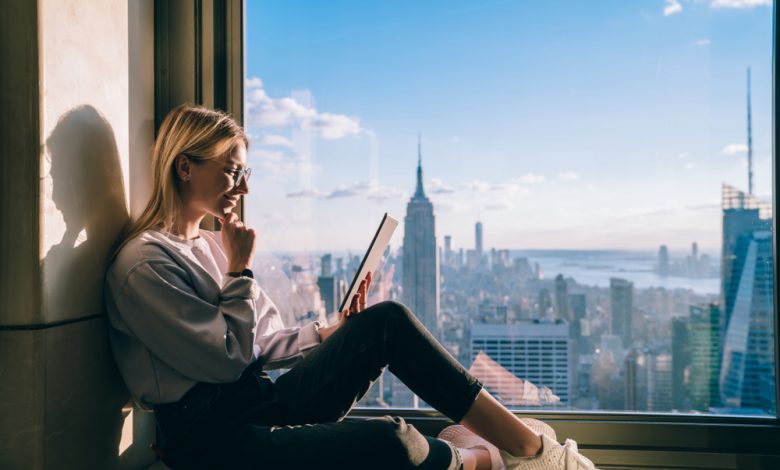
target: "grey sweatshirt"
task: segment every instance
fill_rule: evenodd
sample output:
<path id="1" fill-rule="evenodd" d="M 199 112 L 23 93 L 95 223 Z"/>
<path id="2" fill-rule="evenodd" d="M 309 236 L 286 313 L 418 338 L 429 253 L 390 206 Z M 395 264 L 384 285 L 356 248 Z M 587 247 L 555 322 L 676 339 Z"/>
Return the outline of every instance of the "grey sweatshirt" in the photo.
<path id="1" fill-rule="evenodd" d="M 193 240 L 182 239 L 161 231 L 149 230 L 127 243 L 108 269 L 105 287 L 105 300 L 108 314 L 110 342 L 120 371 L 134 399 L 144 408 L 177 401 L 198 382 L 225 383 L 236 381 L 249 363 L 258 360 L 268 369 L 290 366 L 319 344 L 318 323 L 313 322 L 301 327 L 285 328 L 276 306 L 252 278 L 226 276 L 227 260 L 218 233 L 200 230 L 200 237 Z"/>

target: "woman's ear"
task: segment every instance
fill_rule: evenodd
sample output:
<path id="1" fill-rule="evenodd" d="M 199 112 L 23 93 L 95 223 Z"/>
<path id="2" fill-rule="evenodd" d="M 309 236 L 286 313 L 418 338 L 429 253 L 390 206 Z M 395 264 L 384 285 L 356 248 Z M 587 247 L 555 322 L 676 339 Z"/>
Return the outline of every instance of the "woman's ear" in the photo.
<path id="1" fill-rule="evenodd" d="M 175 159 L 174 165 L 175 165 L 177 175 L 179 176 L 180 180 L 185 181 L 189 181 L 191 177 L 191 163 L 188 157 L 183 154 L 179 154 Z"/>

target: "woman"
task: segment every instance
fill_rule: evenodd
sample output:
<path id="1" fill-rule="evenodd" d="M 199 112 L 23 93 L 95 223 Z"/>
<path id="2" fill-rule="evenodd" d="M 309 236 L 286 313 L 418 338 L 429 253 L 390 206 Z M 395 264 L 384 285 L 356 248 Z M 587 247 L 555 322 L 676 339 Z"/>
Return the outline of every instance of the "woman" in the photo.
<path id="1" fill-rule="evenodd" d="M 150 203 L 134 225 L 107 272 L 106 293 L 112 348 L 127 385 L 139 405 L 153 409 L 161 432 L 163 460 L 173 468 L 278 468 L 403 469 L 593 468 L 570 441 L 561 447 L 549 427 L 535 420 L 522 421 L 505 409 L 437 343 L 407 308 L 392 301 L 365 308 L 371 277 L 365 278 L 351 307 L 332 325 L 309 324 L 285 329 L 277 309 L 253 278 L 252 267 L 256 235 L 231 212 L 241 196 L 248 193 L 247 139 L 241 127 L 227 115 L 201 107 L 183 106 L 172 111 L 162 123 L 153 153 L 154 188 Z M 341 421 L 386 366 L 421 398 L 461 426 L 447 428 L 439 439 L 424 436 L 399 417 Z M 221 232 L 199 230 L 200 221 L 209 214 L 222 221 Z M 263 370 L 292 367 L 273 382 Z"/>

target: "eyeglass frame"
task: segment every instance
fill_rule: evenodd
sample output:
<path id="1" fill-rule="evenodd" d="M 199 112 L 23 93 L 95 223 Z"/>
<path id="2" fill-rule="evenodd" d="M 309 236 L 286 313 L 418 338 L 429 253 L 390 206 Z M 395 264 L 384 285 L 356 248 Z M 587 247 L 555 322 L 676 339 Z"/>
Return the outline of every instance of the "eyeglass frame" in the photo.
<path id="1" fill-rule="evenodd" d="M 231 175 L 233 180 L 233 187 L 237 187 L 242 181 L 242 179 L 247 182 L 249 181 L 252 171 L 251 167 L 247 167 L 242 168 L 238 168 L 231 171 Z M 211 161 L 218 163 L 215 159 L 211 158 L 199 158 L 192 155 L 185 153 L 181 153 L 194 163 L 203 163 Z M 223 164 L 223 168 L 226 168 Z"/>

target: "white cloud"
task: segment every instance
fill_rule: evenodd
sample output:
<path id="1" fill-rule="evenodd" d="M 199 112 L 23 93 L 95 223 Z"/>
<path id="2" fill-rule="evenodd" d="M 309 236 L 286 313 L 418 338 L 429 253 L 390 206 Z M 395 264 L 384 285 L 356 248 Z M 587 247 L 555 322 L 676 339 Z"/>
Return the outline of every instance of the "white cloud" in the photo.
<path id="1" fill-rule="evenodd" d="M 566 181 L 571 181 L 579 179 L 580 175 L 576 173 L 571 171 L 566 171 L 568 172 L 562 172 L 557 175 L 559 179 Z"/>
<path id="2" fill-rule="evenodd" d="M 740 153 L 746 153 L 748 150 L 747 144 L 737 143 L 734 144 L 730 144 L 724 147 L 722 150 L 723 153 L 729 155 L 734 155 Z"/>
<path id="3" fill-rule="evenodd" d="M 687 170 L 690 170 L 694 168 L 695 168 L 695 164 L 691 162 L 689 162 L 683 167 Z"/>
<path id="4" fill-rule="evenodd" d="M 381 201 L 391 199 L 401 199 L 405 197 L 405 192 L 397 188 L 385 187 L 363 181 L 350 185 L 340 185 L 328 193 L 315 188 L 298 191 L 286 194 L 288 198 L 311 198 L 328 200 L 344 198 L 361 197 L 376 201 Z"/>
<path id="5" fill-rule="evenodd" d="M 712 0 L 710 4 L 711 8 L 733 8 L 737 9 L 744 8 L 751 8 L 759 6 L 772 6 L 772 0 Z"/>
<path id="6" fill-rule="evenodd" d="M 358 135 L 361 131 L 360 125 L 358 120 L 341 114 L 325 113 L 321 113 L 309 120 L 304 122 L 304 128 L 313 128 L 319 131 L 324 138 L 333 140 L 343 138 L 350 135 Z"/>
<path id="7" fill-rule="evenodd" d="M 264 145 L 274 146 L 289 147 L 293 147 L 292 141 L 287 138 L 283 136 L 277 135 L 267 135 L 263 137 L 261 143 Z"/>
<path id="8" fill-rule="evenodd" d="M 664 16 L 669 16 L 678 13 L 682 11 L 682 6 L 678 0 L 664 0 L 664 5 L 663 12 Z"/>
<path id="9" fill-rule="evenodd" d="M 471 190 L 471 191 L 483 193 L 489 191 L 492 187 L 489 183 L 479 180 L 475 180 L 466 184 L 466 188 Z"/>
<path id="10" fill-rule="evenodd" d="M 693 44 L 696 46 L 708 46 L 711 44 L 711 40 L 706 38 L 703 39 L 695 40 Z"/>
<path id="11" fill-rule="evenodd" d="M 511 208 L 512 207 L 508 204 L 503 202 L 499 202 L 495 203 L 487 204 L 485 207 L 486 210 L 507 210 Z"/>
<path id="12" fill-rule="evenodd" d="M 341 114 L 327 113 L 320 113 L 314 108 L 300 103 L 292 97 L 274 98 L 269 97 L 264 89 L 262 80 L 257 77 L 251 77 L 246 82 L 245 108 L 247 127 L 269 127 L 273 128 L 290 127 L 295 127 L 303 129 L 311 129 L 317 132 L 325 139 L 340 139 L 348 136 L 357 135 L 362 132 L 359 119 Z"/>
<path id="13" fill-rule="evenodd" d="M 250 160 L 249 162 L 253 169 L 253 177 L 260 179 L 282 175 L 311 175 L 318 169 L 307 159 L 302 156 L 290 156 L 279 150 L 268 150 L 263 148 L 250 150 L 249 156 Z"/>
<path id="14" fill-rule="evenodd" d="M 529 174 L 523 175 L 517 178 L 513 179 L 509 181 L 525 184 L 533 184 L 538 183 L 544 181 L 544 176 L 530 173 Z"/>
<path id="15" fill-rule="evenodd" d="M 289 198 L 320 198 L 324 196 L 324 193 L 316 189 L 305 189 L 307 190 L 296 191 L 298 192 L 288 193 L 286 196 Z"/>
<path id="16" fill-rule="evenodd" d="M 455 189 L 449 186 L 444 184 L 442 180 L 435 178 L 431 178 L 428 183 L 426 192 L 429 192 L 433 194 L 450 194 L 455 192 Z"/>
<path id="17" fill-rule="evenodd" d="M 368 183 L 364 182 L 359 182 L 355 184 L 350 186 L 344 185 L 340 185 L 335 189 L 325 196 L 326 199 L 333 199 L 347 197 L 351 197 L 360 195 L 364 195 L 368 192 L 369 188 Z"/>

